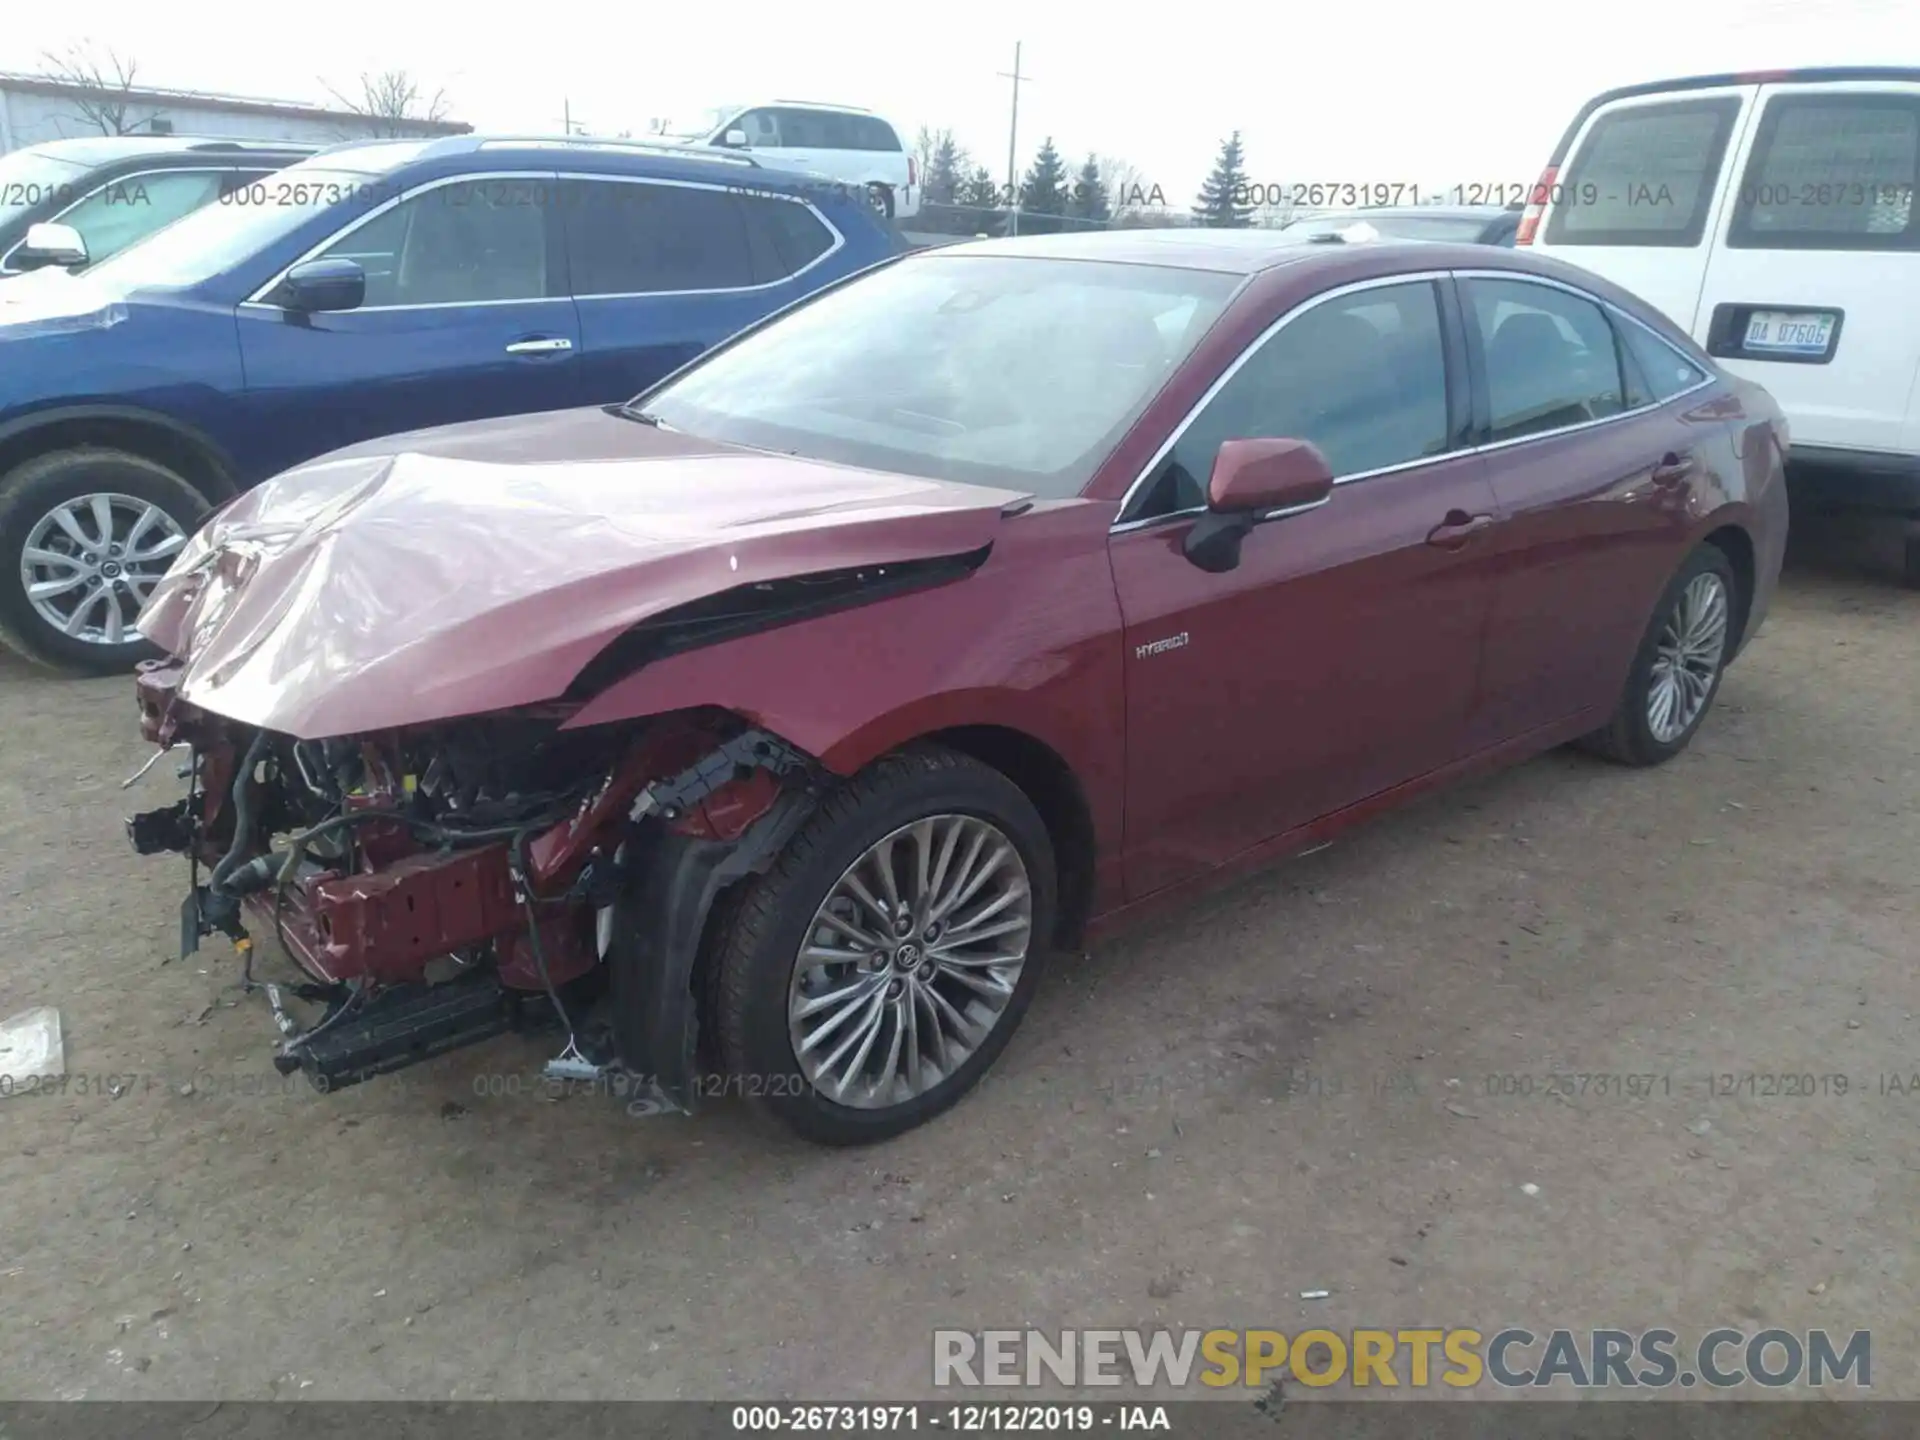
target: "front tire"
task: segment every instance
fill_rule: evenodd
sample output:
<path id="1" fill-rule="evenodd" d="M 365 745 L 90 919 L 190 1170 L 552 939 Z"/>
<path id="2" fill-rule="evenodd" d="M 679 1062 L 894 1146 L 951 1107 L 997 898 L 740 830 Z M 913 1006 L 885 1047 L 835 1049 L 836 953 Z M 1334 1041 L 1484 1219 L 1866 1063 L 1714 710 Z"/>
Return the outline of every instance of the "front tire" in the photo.
<path id="1" fill-rule="evenodd" d="M 159 653 L 132 628 L 140 609 L 210 507 L 205 497 L 178 474 L 137 454 L 109 449 L 86 448 L 54 452 L 26 462 L 0 480 L 0 642 L 30 659 L 73 675 L 127 674 L 137 662 Z"/>
<path id="2" fill-rule="evenodd" d="M 766 874 L 748 882 L 715 945 L 711 1016 L 723 1066 L 756 1107 L 818 1144 L 845 1145 L 882 1141 L 926 1122 L 955 1104 L 998 1058 L 1031 1001 L 1055 913 L 1055 862 L 1045 824 L 1026 795 L 1001 772 L 941 746 L 916 745 L 884 757 L 829 796 Z"/>
<path id="3" fill-rule="evenodd" d="M 1583 739 L 1583 747 L 1616 763 L 1641 767 L 1663 764 L 1686 748 L 1710 709 L 1736 641 L 1735 626 L 1741 603 L 1737 578 L 1724 551 L 1704 543 L 1689 557 L 1664 591 L 1642 640 L 1610 724 Z"/>

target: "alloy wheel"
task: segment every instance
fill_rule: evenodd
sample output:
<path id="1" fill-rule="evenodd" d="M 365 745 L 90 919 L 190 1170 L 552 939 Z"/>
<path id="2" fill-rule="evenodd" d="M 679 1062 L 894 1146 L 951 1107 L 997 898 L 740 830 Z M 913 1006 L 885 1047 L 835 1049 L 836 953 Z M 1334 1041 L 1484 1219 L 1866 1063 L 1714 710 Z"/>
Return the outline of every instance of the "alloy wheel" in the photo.
<path id="1" fill-rule="evenodd" d="M 995 1029 L 1014 996 L 1032 939 L 1032 890 L 1026 865 L 1009 837 L 993 823 L 971 815 L 938 814 L 904 825 L 873 844 L 843 872 L 815 913 L 793 967 L 788 1010 L 791 1045 L 807 1081 L 827 1099 L 852 1108 L 881 1109 L 908 1102 L 956 1072 Z"/>
<path id="2" fill-rule="evenodd" d="M 1708 571 L 1695 576 L 1686 586 L 1662 627 L 1656 645 L 1647 698 L 1647 720 L 1652 737 L 1661 745 L 1672 744 L 1696 722 L 1708 701 L 1725 653 L 1729 617 L 1728 590 L 1721 576 Z"/>
<path id="3" fill-rule="evenodd" d="M 138 638 L 132 624 L 188 538 L 184 530 L 163 508 L 121 493 L 80 495 L 57 506 L 32 527 L 21 554 L 20 573 L 29 602 L 41 620 L 64 635 L 91 644 L 120 645 Z"/>

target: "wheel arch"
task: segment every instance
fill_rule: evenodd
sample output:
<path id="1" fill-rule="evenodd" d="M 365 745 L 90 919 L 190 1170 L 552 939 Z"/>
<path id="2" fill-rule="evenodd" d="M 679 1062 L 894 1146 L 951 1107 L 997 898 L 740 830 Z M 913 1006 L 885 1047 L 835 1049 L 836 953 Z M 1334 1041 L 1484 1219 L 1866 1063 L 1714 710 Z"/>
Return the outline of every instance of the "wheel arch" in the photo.
<path id="1" fill-rule="evenodd" d="M 1757 557 L 1754 542 L 1748 531 L 1739 523 L 1730 522 L 1721 524 L 1702 537 L 1701 543 L 1719 549 L 1726 557 L 1733 570 L 1738 589 L 1730 654 L 1737 653 L 1748 637 L 1747 626 L 1755 598 L 1757 578 Z"/>
<path id="2" fill-rule="evenodd" d="M 955 750 L 993 768 L 1015 784 L 1034 805 L 1046 827 L 1054 852 L 1058 901 L 1054 940 L 1061 948 L 1076 948 L 1083 940 L 1094 897 L 1096 839 L 1092 812 L 1081 782 L 1063 756 L 1044 741 L 1024 731 L 1000 724 L 963 724 L 929 732 L 916 739 Z"/>
<path id="3" fill-rule="evenodd" d="M 38 412 L 0 425 L 0 477 L 30 461 L 61 450 L 93 447 L 125 451 L 162 465 L 178 474 L 214 507 L 234 497 L 240 489 L 232 459 L 217 442 L 193 426 L 149 410 L 113 405 L 76 405 Z"/>

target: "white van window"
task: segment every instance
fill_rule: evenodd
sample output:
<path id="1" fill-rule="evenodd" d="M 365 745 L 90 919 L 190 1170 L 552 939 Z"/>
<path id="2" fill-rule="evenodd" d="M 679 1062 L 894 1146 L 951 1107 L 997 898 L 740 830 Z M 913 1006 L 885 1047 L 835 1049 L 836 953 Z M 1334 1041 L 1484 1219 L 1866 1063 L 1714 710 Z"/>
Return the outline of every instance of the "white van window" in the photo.
<path id="1" fill-rule="evenodd" d="M 1848 95 L 1786 95 L 1769 100 L 1740 190 L 1729 247 L 1856 250 L 1920 248 L 1912 227 L 1914 188 L 1920 177 L 1920 101 L 1902 95 L 1859 93 Z"/>
<path id="2" fill-rule="evenodd" d="M 1700 244 L 1729 136 L 1741 102 L 1735 95 L 1671 103 L 1627 106 L 1601 114 L 1586 134 L 1551 212 L 1544 237 L 1547 244 L 1690 247 Z"/>

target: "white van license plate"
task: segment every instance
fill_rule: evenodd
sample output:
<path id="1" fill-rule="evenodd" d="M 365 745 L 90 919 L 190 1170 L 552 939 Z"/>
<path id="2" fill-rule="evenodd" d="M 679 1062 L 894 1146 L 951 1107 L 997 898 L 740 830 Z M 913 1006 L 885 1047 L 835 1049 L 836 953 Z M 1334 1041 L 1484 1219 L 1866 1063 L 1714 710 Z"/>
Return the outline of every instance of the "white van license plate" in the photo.
<path id="1" fill-rule="evenodd" d="M 1831 312 L 1800 312 L 1758 311 L 1750 316 L 1743 346 L 1747 351 L 1796 355 L 1824 355 L 1830 346 L 1836 318 Z"/>

